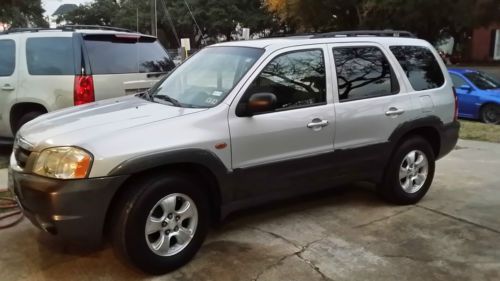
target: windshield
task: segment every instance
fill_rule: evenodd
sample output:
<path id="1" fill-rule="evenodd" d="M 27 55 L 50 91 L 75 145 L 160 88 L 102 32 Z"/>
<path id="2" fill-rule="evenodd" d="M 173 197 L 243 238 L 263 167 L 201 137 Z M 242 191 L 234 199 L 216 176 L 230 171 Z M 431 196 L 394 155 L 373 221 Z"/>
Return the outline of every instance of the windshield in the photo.
<path id="1" fill-rule="evenodd" d="M 471 72 L 469 73 L 465 73 L 464 75 L 475 85 L 482 90 L 500 89 L 500 82 L 496 79 L 483 72 Z"/>
<path id="2" fill-rule="evenodd" d="M 150 96 L 153 101 L 158 102 L 166 102 L 171 105 L 182 107 L 200 107 L 207 108 L 212 107 L 220 103 L 247 72 L 264 52 L 263 49 L 243 47 L 209 47 L 202 50 L 181 65 L 151 90 Z"/>

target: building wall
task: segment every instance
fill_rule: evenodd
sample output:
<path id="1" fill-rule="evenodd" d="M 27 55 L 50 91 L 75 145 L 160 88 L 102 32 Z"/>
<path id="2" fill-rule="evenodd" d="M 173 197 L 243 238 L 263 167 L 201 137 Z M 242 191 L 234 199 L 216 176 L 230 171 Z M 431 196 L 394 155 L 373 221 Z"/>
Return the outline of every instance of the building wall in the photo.
<path id="1" fill-rule="evenodd" d="M 498 23 L 486 28 L 478 28 L 473 31 L 472 39 L 471 54 L 471 58 L 473 61 L 484 62 L 493 61 L 493 54 L 492 47 L 494 43 L 495 37 L 492 37 L 492 31 L 500 29 L 500 23 Z"/>

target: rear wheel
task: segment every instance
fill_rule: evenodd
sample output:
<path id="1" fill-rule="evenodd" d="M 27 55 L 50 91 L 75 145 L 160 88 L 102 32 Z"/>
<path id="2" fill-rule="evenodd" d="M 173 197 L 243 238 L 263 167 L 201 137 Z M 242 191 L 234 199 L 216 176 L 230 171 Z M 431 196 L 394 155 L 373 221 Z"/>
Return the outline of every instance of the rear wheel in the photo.
<path id="1" fill-rule="evenodd" d="M 163 274 L 176 269 L 190 261 L 200 248 L 208 231 L 209 219 L 209 204 L 200 189 L 193 183 L 185 178 L 173 175 L 155 176 L 147 180 L 135 183 L 121 198 L 121 203 L 117 205 L 116 215 L 114 220 L 115 224 L 112 233 L 112 243 L 116 251 L 128 261 L 142 270 L 151 274 Z"/>
<path id="2" fill-rule="evenodd" d="M 16 134 L 23 125 L 32 120 L 46 113 L 47 112 L 37 111 L 31 111 L 22 115 L 17 121 L 13 127 L 13 133 Z"/>
<path id="3" fill-rule="evenodd" d="M 486 104 L 481 110 L 481 118 L 482 122 L 489 124 L 500 124 L 500 106 L 492 104 Z"/>
<path id="4" fill-rule="evenodd" d="M 435 168 L 435 157 L 431 146 L 426 140 L 420 137 L 411 137 L 403 142 L 396 150 L 386 170 L 383 183 L 379 185 L 378 189 L 383 198 L 390 202 L 404 205 L 417 203 L 427 192 L 432 182 Z"/>

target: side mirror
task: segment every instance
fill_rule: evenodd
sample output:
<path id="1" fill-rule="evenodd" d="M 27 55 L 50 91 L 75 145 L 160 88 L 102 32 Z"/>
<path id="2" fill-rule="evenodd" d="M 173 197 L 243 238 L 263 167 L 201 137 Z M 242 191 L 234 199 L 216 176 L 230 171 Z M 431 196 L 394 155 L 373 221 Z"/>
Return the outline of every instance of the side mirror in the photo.
<path id="1" fill-rule="evenodd" d="M 247 102 L 239 105 L 237 111 L 237 116 L 244 117 L 249 117 L 259 113 L 265 112 L 272 111 L 277 101 L 276 95 L 269 93 L 255 93 L 250 96 Z"/>
<path id="2" fill-rule="evenodd" d="M 472 87 L 470 85 L 464 84 L 462 85 L 458 88 L 458 89 L 464 92 L 467 92 L 468 93 L 472 91 Z"/>

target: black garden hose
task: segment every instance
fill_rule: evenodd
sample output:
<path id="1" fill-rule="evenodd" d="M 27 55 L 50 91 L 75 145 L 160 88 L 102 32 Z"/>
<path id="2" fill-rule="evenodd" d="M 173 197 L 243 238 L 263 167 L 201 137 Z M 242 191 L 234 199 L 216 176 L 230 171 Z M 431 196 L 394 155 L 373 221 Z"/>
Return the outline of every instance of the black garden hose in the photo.
<path id="1" fill-rule="evenodd" d="M 0 211 L 8 210 L 4 213 L 0 213 L 0 230 L 8 228 L 13 226 L 19 223 L 23 218 L 23 214 L 16 200 L 10 197 L 0 197 Z M 11 217 L 17 217 L 4 225 L 2 222 L 9 218 L 13 218 Z"/>

